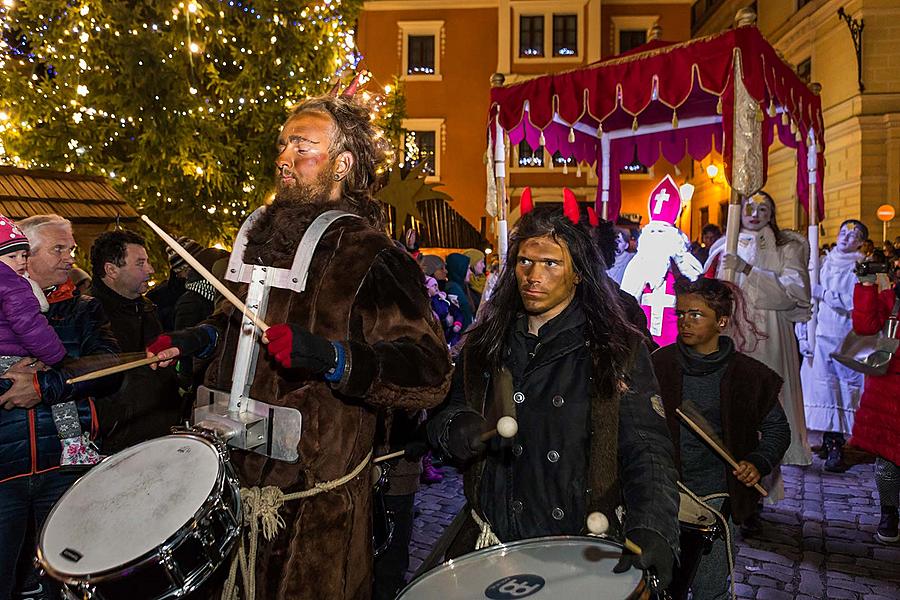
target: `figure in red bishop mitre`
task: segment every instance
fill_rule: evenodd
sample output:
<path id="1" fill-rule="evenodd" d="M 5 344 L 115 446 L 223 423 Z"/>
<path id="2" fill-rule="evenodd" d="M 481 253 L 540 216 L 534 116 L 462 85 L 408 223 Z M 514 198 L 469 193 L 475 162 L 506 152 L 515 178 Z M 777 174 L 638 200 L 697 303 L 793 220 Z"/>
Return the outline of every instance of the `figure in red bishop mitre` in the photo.
<path id="1" fill-rule="evenodd" d="M 689 239 L 675 225 L 682 208 L 682 201 L 679 189 L 670 176 L 666 176 L 649 195 L 649 222 L 642 228 L 636 255 L 627 266 L 620 287 L 636 298 L 647 316 L 649 330 L 655 341 L 661 346 L 672 344 L 677 336 L 677 319 L 675 313 L 674 283 L 677 277 L 684 276 L 693 281 L 702 274 L 702 265 L 689 253 Z"/>

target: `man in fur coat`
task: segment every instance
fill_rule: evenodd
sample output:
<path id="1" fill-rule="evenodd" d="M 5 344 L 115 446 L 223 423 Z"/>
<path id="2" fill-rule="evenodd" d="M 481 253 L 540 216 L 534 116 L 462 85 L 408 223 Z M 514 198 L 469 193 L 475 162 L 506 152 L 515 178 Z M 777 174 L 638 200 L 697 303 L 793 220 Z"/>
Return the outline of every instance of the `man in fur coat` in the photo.
<path id="1" fill-rule="evenodd" d="M 428 439 L 464 465 L 464 487 L 471 516 L 449 545 L 448 556 L 456 556 L 487 544 L 551 535 L 585 534 L 587 516 L 597 510 L 607 517 L 614 540 L 626 535 L 643 549 L 642 556 L 625 555 L 616 570 L 620 572 L 634 565 L 655 571 L 663 587 L 669 583 L 678 546 L 678 497 L 672 445 L 644 337 L 629 321 L 591 236 L 572 214 L 552 207 L 538 207 L 522 217 L 512 237 L 506 265 L 488 305 L 486 318 L 467 335 L 447 400 L 428 423 Z M 519 429 L 513 438 L 481 441 L 479 434 L 494 427 L 501 416 L 515 416 Z M 618 518 L 624 505 L 624 523 Z"/>
<path id="2" fill-rule="evenodd" d="M 347 98 L 327 97 L 309 99 L 296 107 L 282 129 L 278 141 L 276 197 L 249 225 L 242 262 L 290 269 L 299 241 L 311 222 L 325 211 L 339 209 L 359 216 L 339 219 L 326 230 L 314 253 L 303 293 L 271 287 L 266 318 L 269 324 L 250 391 L 255 400 L 300 410 L 303 425 L 297 464 L 234 449 L 231 456 L 243 487 L 277 486 L 287 495 L 348 475 L 372 452 L 378 410 L 391 407 L 413 410 L 436 405 L 447 393 L 452 365 L 439 326 L 433 319 L 420 268 L 381 231 L 381 207 L 374 199 L 376 168 L 382 157 L 366 110 Z M 256 599 L 369 599 L 372 585 L 371 470 L 366 468 L 348 483 L 313 497 L 287 501 L 278 512 L 284 524 L 270 541 L 260 535 L 255 574 Z M 231 386 L 242 312 L 222 304 L 210 320 L 197 327 L 163 336 L 147 349 L 166 357 L 214 355 L 206 376 L 207 387 L 227 391 Z M 237 292 L 246 294 L 245 284 Z"/>

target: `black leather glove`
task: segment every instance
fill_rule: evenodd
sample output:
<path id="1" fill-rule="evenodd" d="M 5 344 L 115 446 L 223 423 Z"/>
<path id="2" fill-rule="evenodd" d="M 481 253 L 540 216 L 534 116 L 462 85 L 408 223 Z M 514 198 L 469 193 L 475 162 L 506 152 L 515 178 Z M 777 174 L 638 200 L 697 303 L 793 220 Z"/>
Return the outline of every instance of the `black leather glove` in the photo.
<path id="1" fill-rule="evenodd" d="M 628 538 L 641 548 L 642 554 L 638 556 L 625 549 L 617 565 L 612 569 L 616 573 L 623 573 L 632 567 L 648 571 L 657 578 L 660 590 L 667 589 L 672 580 L 675 557 L 669 544 L 660 534 L 648 529 L 635 529 L 628 533 Z"/>
<path id="2" fill-rule="evenodd" d="M 179 349 L 180 353 L 179 358 L 195 356 L 208 348 L 216 341 L 210 333 L 210 327 L 202 325 L 162 334 L 148 344 L 147 351 L 156 354 L 166 349 L 174 347 Z"/>
<path id="3" fill-rule="evenodd" d="M 453 417 L 448 424 L 447 437 L 447 450 L 453 458 L 464 462 L 474 459 L 484 452 L 486 447 L 480 438 L 485 429 L 486 421 L 482 416 L 474 412 L 464 411 Z"/>
<path id="4" fill-rule="evenodd" d="M 278 324 L 270 327 L 266 332 L 266 337 L 269 341 L 267 351 L 285 368 L 296 368 L 315 374 L 322 374 L 336 367 L 337 354 L 333 344 L 328 340 L 322 337 L 311 333 L 295 325 L 289 324 Z"/>

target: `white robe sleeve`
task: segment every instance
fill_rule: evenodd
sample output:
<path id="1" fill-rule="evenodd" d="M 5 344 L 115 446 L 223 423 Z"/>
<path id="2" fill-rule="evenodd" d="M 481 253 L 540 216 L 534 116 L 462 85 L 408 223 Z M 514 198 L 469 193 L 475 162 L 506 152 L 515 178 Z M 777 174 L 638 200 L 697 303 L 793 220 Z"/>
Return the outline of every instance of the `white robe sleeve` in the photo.
<path id="1" fill-rule="evenodd" d="M 758 309 L 784 311 L 791 311 L 795 313 L 787 316 L 791 321 L 807 321 L 810 316 L 810 286 L 803 244 L 791 242 L 779 247 L 783 260 L 783 270 L 779 273 L 754 266 L 746 280 L 745 289 L 753 299 L 753 305 Z"/>
<path id="2" fill-rule="evenodd" d="M 824 294 L 823 301 L 833 310 L 845 316 L 849 317 L 853 307 L 853 291 L 856 281 L 856 275 L 851 271 L 835 279 L 838 285 L 837 289 L 826 289 Z"/>

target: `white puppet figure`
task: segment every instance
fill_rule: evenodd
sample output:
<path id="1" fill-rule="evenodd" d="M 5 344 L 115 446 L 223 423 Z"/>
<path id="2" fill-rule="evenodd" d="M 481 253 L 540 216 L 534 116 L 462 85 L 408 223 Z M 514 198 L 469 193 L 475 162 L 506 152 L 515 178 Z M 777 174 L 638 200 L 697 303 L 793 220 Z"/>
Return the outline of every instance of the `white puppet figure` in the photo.
<path id="1" fill-rule="evenodd" d="M 636 298 L 647 316 L 649 330 L 655 341 L 661 346 L 672 344 L 677 336 L 677 320 L 674 309 L 675 305 L 674 284 L 677 275 L 682 275 L 693 281 L 702 274 L 702 266 L 689 251 L 689 238 L 674 225 L 682 209 L 680 190 L 670 176 L 666 176 L 650 194 L 648 207 L 650 220 L 642 229 L 638 242 L 637 253 L 627 266 L 620 287 Z"/>
<path id="2" fill-rule="evenodd" d="M 814 340 L 808 339 L 806 324 L 798 324 L 797 331 L 807 373 L 802 369 L 806 421 L 809 429 L 824 432 L 822 455 L 826 460 L 824 470 L 839 472 L 846 469 L 843 460 L 843 447 L 852 430 L 855 412 L 858 408 L 865 376 L 848 368 L 833 359 L 831 354 L 838 351 L 844 339 L 852 329 L 853 294 L 857 279 L 854 271 L 856 264 L 865 260 L 860 248 L 868 235 L 868 228 L 857 219 L 843 221 L 838 233 L 836 247 L 823 259 L 819 272 L 819 282 L 812 289 L 817 319 Z"/>
<path id="3" fill-rule="evenodd" d="M 760 191 L 743 200 L 737 255 L 726 254 L 726 238 L 719 239 L 712 247 L 706 265 L 707 272 L 721 278 L 725 269 L 735 272 L 735 283 L 744 293 L 749 317 L 763 334 L 756 344 L 741 350 L 765 364 L 785 380 L 781 393 L 781 401 L 792 431 L 791 444 L 783 459 L 783 464 L 807 465 L 811 463 L 811 454 L 808 444 L 800 377 L 798 343 L 794 329 L 794 323 L 808 321 L 811 316 L 811 300 L 808 268 L 809 258 L 809 245 L 805 237 L 795 232 L 779 230 L 776 222 L 774 201 L 766 192 Z M 778 470 L 771 476 L 775 489 L 770 489 L 770 501 L 777 501 L 784 493 Z"/>

